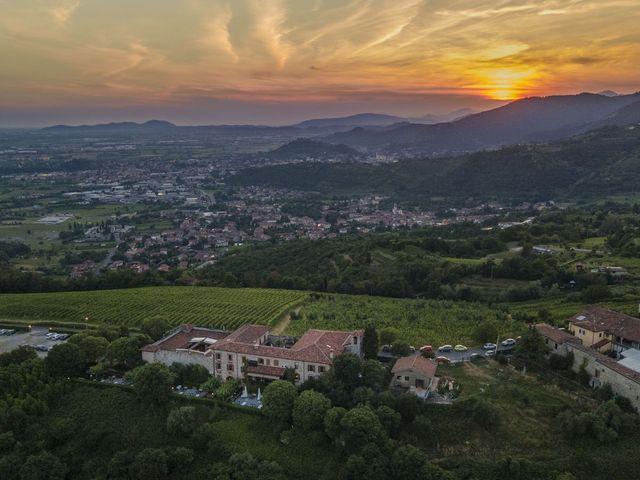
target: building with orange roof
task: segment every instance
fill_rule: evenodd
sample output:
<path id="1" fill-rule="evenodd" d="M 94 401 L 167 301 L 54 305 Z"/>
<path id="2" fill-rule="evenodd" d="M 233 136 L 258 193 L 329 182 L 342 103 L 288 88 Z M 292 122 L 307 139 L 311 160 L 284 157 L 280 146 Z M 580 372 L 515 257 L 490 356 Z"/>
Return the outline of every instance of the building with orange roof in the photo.
<path id="1" fill-rule="evenodd" d="M 362 346 L 363 330 L 345 331 L 309 330 L 289 348 L 273 345 L 270 340 L 270 332 L 267 326 L 246 324 L 231 332 L 195 327 L 191 325 L 181 325 L 164 338 L 142 348 L 142 359 L 147 362 L 159 362 L 168 365 L 175 363 L 194 363 L 203 365 L 213 375 L 222 380 L 233 378 L 240 379 L 247 377 L 261 378 L 269 380 L 282 378 L 287 368 L 293 370 L 298 383 L 325 373 L 332 365 L 334 356 L 348 352 L 362 356 Z"/>

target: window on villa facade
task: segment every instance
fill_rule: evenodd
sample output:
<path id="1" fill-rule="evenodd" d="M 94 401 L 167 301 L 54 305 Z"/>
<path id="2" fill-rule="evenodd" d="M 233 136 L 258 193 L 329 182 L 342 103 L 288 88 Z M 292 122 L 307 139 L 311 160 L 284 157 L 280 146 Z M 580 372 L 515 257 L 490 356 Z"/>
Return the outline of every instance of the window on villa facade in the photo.
<path id="1" fill-rule="evenodd" d="M 227 365 L 227 369 L 228 371 L 232 371 L 234 370 L 233 366 L 234 368 L 233 364 L 229 364 Z"/>
<path id="2" fill-rule="evenodd" d="M 216 353 L 216 359 L 219 360 L 221 359 L 221 355 L 220 353 Z"/>
<path id="3" fill-rule="evenodd" d="M 279 366 L 279 360 L 274 360 L 273 362 L 274 366 L 277 366 L 275 367 Z"/>
<path id="4" fill-rule="evenodd" d="M 264 364 L 264 359 L 262 358 L 258 358 L 258 363 L 260 364 Z"/>
<path id="5" fill-rule="evenodd" d="M 299 368 L 299 364 L 297 363 L 294 364 L 294 369 L 298 370 L 297 369 Z"/>
<path id="6" fill-rule="evenodd" d="M 318 366 L 318 372 L 320 373 L 324 373 L 326 369 L 325 368 L 324 366 Z"/>
<path id="7" fill-rule="evenodd" d="M 308 371 L 311 372 L 315 372 L 315 366 L 313 365 L 308 365 L 307 368 Z"/>
<path id="8" fill-rule="evenodd" d="M 408 376 L 406 376 L 404 377 L 405 381 L 409 381 L 410 379 L 410 377 Z"/>
<path id="9" fill-rule="evenodd" d="M 221 363 L 216 363 L 216 369 L 219 369 L 217 370 L 221 369 Z"/>
<path id="10" fill-rule="evenodd" d="M 358 337 L 354 336 L 353 339 L 353 344 L 356 345 L 358 344 Z"/>
<path id="11" fill-rule="evenodd" d="M 266 359 L 268 360 L 266 361 L 268 366 L 272 365 L 271 364 L 271 360 L 270 359 Z"/>
<path id="12" fill-rule="evenodd" d="M 400 376 L 399 374 L 397 377 L 397 380 L 401 380 L 402 378 L 401 374 Z"/>
<path id="13" fill-rule="evenodd" d="M 230 353 L 228 356 L 228 361 L 232 361 L 233 359 L 233 357 Z"/>

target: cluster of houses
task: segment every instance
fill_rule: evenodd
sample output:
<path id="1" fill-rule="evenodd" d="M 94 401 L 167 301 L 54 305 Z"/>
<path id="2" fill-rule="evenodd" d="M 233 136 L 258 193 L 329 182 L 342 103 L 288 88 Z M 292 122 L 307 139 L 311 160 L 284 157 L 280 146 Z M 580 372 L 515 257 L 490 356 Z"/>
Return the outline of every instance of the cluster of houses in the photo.
<path id="1" fill-rule="evenodd" d="M 331 368 L 335 356 L 348 352 L 362 356 L 363 330 L 335 331 L 310 329 L 295 341 L 290 338 L 271 335 L 269 327 L 262 325 L 244 325 L 233 332 L 182 324 L 165 337 L 142 348 L 142 359 L 147 362 L 158 362 L 168 365 L 175 363 L 203 365 L 212 375 L 223 381 L 230 379 L 259 379 L 267 381 L 284 378 L 293 378 L 298 384 L 323 374 Z M 570 318 L 567 330 L 542 323 L 533 326 L 542 336 L 551 353 L 563 356 L 573 354 L 573 370 L 585 369 L 591 377 L 590 383 L 593 388 L 609 384 L 615 394 L 628 398 L 636 408 L 640 409 L 640 319 L 604 308 L 592 306 Z M 418 354 L 397 359 L 392 369 L 390 387 L 405 389 L 425 398 L 438 386 L 437 363 Z"/>
<path id="2" fill-rule="evenodd" d="M 577 372 L 583 367 L 591 377 L 590 384 L 594 388 L 609 384 L 615 394 L 627 397 L 636 408 L 640 410 L 640 319 L 601 307 L 591 306 L 570 318 L 567 329 L 559 328 L 543 323 L 534 326 L 543 337 L 551 352 L 562 356 L 573 355 L 573 370 Z"/>

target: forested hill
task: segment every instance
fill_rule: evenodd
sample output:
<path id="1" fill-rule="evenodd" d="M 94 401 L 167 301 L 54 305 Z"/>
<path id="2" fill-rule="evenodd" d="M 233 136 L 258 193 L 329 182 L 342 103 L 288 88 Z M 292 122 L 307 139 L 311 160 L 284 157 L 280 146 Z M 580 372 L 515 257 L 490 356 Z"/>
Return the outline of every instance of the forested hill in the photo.
<path id="1" fill-rule="evenodd" d="M 367 165 L 352 163 L 279 165 L 242 170 L 231 181 L 241 185 L 268 185 L 334 194 L 376 193 L 390 195 L 398 200 L 408 199 L 414 202 L 426 202 L 433 197 L 484 200 L 495 199 L 510 200 L 584 199 L 638 191 L 637 178 L 640 178 L 640 127 L 607 127 L 562 141 L 552 143 L 519 145 L 496 150 L 446 158 L 410 159 L 391 164 Z"/>
<path id="2" fill-rule="evenodd" d="M 280 160 L 297 160 L 303 158 L 328 159 L 339 159 L 350 160 L 359 158 L 361 155 L 358 151 L 348 146 L 331 144 L 316 141 L 304 138 L 300 138 L 286 144 L 266 154 L 269 157 Z"/>

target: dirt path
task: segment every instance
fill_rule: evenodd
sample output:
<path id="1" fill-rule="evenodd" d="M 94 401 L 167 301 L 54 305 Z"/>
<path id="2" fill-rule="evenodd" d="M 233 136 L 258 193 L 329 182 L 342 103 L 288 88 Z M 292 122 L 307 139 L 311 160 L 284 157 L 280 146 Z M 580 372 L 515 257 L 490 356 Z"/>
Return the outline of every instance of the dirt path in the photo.
<path id="1" fill-rule="evenodd" d="M 287 312 L 274 326 L 271 330 L 270 334 L 277 335 L 282 335 L 289 325 L 291 321 L 291 312 Z M 302 307 L 298 307 L 293 310 L 297 315 Z"/>

